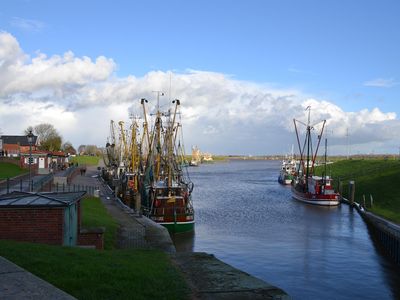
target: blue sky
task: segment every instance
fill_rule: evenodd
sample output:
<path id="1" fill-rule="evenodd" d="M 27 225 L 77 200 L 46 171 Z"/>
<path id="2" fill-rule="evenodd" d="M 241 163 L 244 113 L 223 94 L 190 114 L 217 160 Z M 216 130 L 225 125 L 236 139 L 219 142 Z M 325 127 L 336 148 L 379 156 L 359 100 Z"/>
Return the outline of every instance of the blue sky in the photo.
<path id="1" fill-rule="evenodd" d="M 17 40 L 22 51 L 32 58 L 39 52 L 49 57 L 71 51 L 77 59 L 87 56 L 93 60 L 102 55 L 116 64 L 109 78 L 126 79 L 131 75 L 139 79 L 153 71 L 172 72 L 180 74 L 193 70 L 222 74 L 232 80 L 244 82 L 275 90 L 296 90 L 302 99 L 311 98 L 332 103 L 346 112 L 355 112 L 377 108 L 383 113 L 395 112 L 397 121 L 400 114 L 398 100 L 400 93 L 400 33 L 400 1 L 211 1 L 16 1 L 4 0 L 0 9 L 0 30 L 10 34 Z M 369 149 L 360 147 L 361 152 Z"/>

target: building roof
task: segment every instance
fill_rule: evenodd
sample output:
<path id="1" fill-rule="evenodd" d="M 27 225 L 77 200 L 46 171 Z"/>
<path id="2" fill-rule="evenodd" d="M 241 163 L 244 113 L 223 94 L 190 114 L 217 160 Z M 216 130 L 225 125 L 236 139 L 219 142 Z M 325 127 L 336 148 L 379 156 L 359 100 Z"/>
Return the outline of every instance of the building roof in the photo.
<path id="1" fill-rule="evenodd" d="M 33 157 L 34 156 L 41 156 L 58 157 L 67 157 L 66 153 L 62 151 L 55 151 L 37 150 L 32 150 L 30 153 L 29 151 L 25 152 L 20 152 L 20 155 L 23 156 L 29 156 L 30 154 L 31 153 Z"/>
<path id="2" fill-rule="evenodd" d="M 8 194 L 0 195 L 0 208 L 4 208 L 39 207 L 66 207 L 72 205 L 84 196 L 86 192 L 84 190 L 79 192 L 61 192 L 39 193 L 17 192 L 13 192 Z"/>
<path id="3" fill-rule="evenodd" d="M 2 135 L 0 138 L 3 142 L 3 146 L 5 144 L 17 144 L 21 146 L 29 146 L 28 139 L 26 135 L 17 136 L 15 135 Z M 34 135 L 32 145 L 36 145 L 37 140 L 37 136 Z"/>

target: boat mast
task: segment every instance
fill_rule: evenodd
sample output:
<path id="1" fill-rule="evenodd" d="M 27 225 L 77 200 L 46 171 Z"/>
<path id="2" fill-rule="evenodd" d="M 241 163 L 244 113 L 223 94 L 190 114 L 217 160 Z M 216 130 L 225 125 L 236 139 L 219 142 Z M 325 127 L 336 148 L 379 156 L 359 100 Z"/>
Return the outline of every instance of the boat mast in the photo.
<path id="1" fill-rule="evenodd" d="M 131 170 L 134 175 L 134 191 L 137 191 L 138 187 L 138 178 L 137 178 L 139 171 L 139 157 L 137 139 L 137 130 L 138 126 L 136 121 L 133 117 L 133 122 L 131 130 L 131 150 L 130 148 L 131 154 Z"/>
<path id="2" fill-rule="evenodd" d="M 155 177 L 157 181 L 160 180 L 160 176 L 161 156 L 161 150 L 162 152 L 161 145 L 161 114 L 160 110 L 159 99 L 160 95 L 164 97 L 164 92 L 160 91 L 152 91 L 157 93 L 157 108 L 155 125 L 156 137 L 156 143 L 157 155 L 156 160 Z"/>
<path id="3" fill-rule="evenodd" d="M 306 174 L 306 193 L 308 190 L 308 183 L 309 171 L 310 153 L 310 146 L 311 140 L 310 142 L 311 136 L 310 117 L 311 106 L 309 106 L 305 109 L 308 110 L 308 117 L 306 137 L 307 139 L 307 155 Z"/>
<path id="4" fill-rule="evenodd" d="M 173 160 L 174 140 L 174 133 L 173 135 L 174 130 L 176 115 L 178 106 L 180 105 L 180 100 L 176 99 L 171 102 L 176 104 L 172 120 L 172 122 L 170 125 L 169 133 L 168 138 L 168 187 L 172 187 L 173 166 Z"/>
<path id="5" fill-rule="evenodd" d="M 323 183 L 325 184 L 326 182 L 327 166 L 327 138 L 325 138 L 325 156 L 324 171 Z"/>
<path id="6" fill-rule="evenodd" d="M 314 168 L 317 155 L 319 149 L 320 143 L 324 130 L 326 122 L 326 120 L 321 121 L 323 122 L 322 127 L 317 139 L 318 140 L 316 149 L 315 153 L 313 157 L 312 164 L 312 173 L 314 172 Z"/>
<path id="7" fill-rule="evenodd" d="M 141 99 L 141 104 L 143 108 L 144 121 L 143 124 L 143 135 L 141 141 L 142 149 L 145 141 L 146 139 L 146 146 L 148 147 L 147 151 L 150 151 L 151 147 L 150 142 L 150 138 L 148 128 L 147 114 L 146 111 L 145 103 L 148 103 L 148 100 L 144 98 Z M 149 153 L 145 154 L 148 155 L 148 154 Z M 146 156 L 145 158 L 147 158 Z"/>

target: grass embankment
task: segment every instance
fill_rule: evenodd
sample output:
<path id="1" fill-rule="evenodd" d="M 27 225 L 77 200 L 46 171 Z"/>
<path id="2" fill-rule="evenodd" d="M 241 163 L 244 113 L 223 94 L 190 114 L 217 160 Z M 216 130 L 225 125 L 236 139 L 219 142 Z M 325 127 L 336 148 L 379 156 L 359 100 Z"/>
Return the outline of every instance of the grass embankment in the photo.
<path id="1" fill-rule="evenodd" d="M 98 165 L 100 157 L 96 156 L 80 155 L 82 156 L 78 156 L 72 157 L 70 158 L 70 162 L 75 163 L 73 164 L 78 163 L 78 165 Z"/>
<path id="2" fill-rule="evenodd" d="M 28 172 L 27 171 L 26 169 L 23 169 L 16 165 L 11 163 L 4 162 L 0 162 L 0 179 L 11 178 Z"/>
<path id="3" fill-rule="evenodd" d="M 188 290 L 180 274 L 172 264 L 167 254 L 160 251 L 136 250 L 122 250 L 112 249 L 116 231 L 116 223 L 107 213 L 97 199 L 90 198 L 83 200 L 82 219 L 84 226 L 92 227 L 100 225 L 106 227 L 106 247 L 104 251 L 27 243 L 21 243 L 10 241 L 0 240 L 0 255 L 6 258 L 79 299 L 188 299 Z"/>
<path id="4" fill-rule="evenodd" d="M 331 175 L 335 181 L 335 186 L 337 189 L 339 180 L 342 182 L 342 193 L 344 197 L 349 198 L 349 189 L 348 184 L 350 180 L 355 180 L 355 201 L 364 204 L 363 195 L 365 196 L 367 209 L 383 217 L 400 224 L 400 186 L 398 185 L 400 181 L 400 161 L 396 160 L 352 160 L 343 160 L 327 166 L 327 173 Z M 323 171 L 323 167 L 317 168 L 317 174 L 321 175 Z M 373 206 L 370 205 L 370 194 L 373 198 Z"/>
<path id="5" fill-rule="evenodd" d="M 93 197 L 85 197 L 81 204 L 82 214 L 82 227 L 90 228 L 91 227 L 105 227 L 106 229 L 104 236 L 104 249 L 109 250 L 115 249 L 116 239 L 116 233 L 119 226 L 117 222 L 109 215 L 106 209 L 99 198 Z"/>

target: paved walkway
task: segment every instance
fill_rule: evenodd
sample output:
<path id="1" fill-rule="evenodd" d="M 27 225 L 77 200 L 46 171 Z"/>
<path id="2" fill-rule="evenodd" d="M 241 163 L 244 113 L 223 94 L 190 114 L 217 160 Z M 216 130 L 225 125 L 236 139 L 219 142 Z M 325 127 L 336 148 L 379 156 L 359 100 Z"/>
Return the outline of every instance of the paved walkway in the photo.
<path id="1" fill-rule="evenodd" d="M 0 299 L 15 300 L 27 299 L 38 300 L 70 300 L 77 299 L 36 276 L 23 269 L 11 262 L 0 256 Z"/>
<path id="2" fill-rule="evenodd" d="M 78 175 L 73 178 L 71 183 L 76 185 L 87 186 L 94 186 L 100 188 L 100 197 L 110 215 L 118 222 L 120 226 L 117 233 L 117 248 L 146 249 L 157 249 L 171 253 L 175 252 L 175 248 L 166 228 L 147 219 L 138 215 L 131 209 L 127 207 L 114 197 L 113 191 L 105 184 L 99 176 L 99 172 L 95 166 L 88 166 L 85 175 Z"/>

